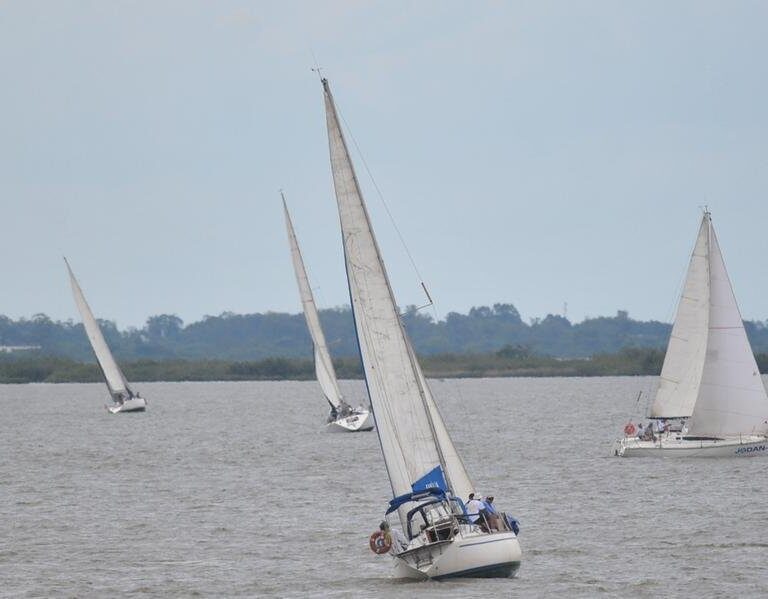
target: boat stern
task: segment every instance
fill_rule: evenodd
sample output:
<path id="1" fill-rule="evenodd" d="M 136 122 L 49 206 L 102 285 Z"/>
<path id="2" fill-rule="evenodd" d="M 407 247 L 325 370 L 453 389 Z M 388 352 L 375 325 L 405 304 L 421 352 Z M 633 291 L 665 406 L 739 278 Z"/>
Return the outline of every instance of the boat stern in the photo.
<path id="1" fill-rule="evenodd" d="M 327 426 L 327 432 L 365 432 L 373 429 L 373 418 L 370 410 L 358 410 L 347 416 L 341 417 L 329 423 Z"/>
<path id="2" fill-rule="evenodd" d="M 133 397 L 120 404 L 107 406 L 108 411 L 113 414 L 125 412 L 138 412 L 145 411 L 147 403 L 145 399 L 141 397 Z"/>
<path id="3" fill-rule="evenodd" d="M 521 564 L 522 553 L 518 539 L 513 532 L 502 532 L 489 535 L 483 534 L 455 538 L 451 541 L 427 545 L 395 556 L 395 576 L 400 578 L 444 580 L 451 578 L 510 578 L 515 576 Z"/>

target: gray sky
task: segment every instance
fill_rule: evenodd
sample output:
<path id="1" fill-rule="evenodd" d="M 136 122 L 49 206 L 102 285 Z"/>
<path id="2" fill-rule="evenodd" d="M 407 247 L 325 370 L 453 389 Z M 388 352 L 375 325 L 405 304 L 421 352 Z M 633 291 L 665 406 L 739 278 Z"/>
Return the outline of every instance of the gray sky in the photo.
<path id="1" fill-rule="evenodd" d="M 761 2 L 428 2 L 24 1 L 0 1 L 0 173 L 2 278 L 0 312 L 16 318 L 44 312 L 57 319 L 77 318 L 61 256 L 67 254 L 97 315 L 135 326 L 157 313 L 176 313 L 187 322 L 223 312 L 298 311 L 300 306 L 291 268 L 278 191 L 284 188 L 321 306 L 348 303 L 328 157 L 321 87 L 311 70 L 313 50 L 331 83 L 337 102 L 437 303 L 438 316 L 496 302 L 513 302 L 525 318 L 561 312 L 565 301 L 572 321 L 627 309 L 634 318 L 670 320 L 704 203 L 709 205 L 744 318 L 767 318 L 768 133 L 766 72 L 768 4 Z M 423 303 L 418 280 L 358 156 L 354 157 L 399 303 Z"/>

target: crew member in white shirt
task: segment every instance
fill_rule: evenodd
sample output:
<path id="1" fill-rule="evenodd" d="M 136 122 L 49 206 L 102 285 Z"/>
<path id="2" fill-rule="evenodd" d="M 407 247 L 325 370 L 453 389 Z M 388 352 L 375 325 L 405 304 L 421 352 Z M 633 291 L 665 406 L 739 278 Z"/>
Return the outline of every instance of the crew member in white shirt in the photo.
<path id="1" fill-rule="evenodd" d="M 482 501 L 476 498 L 474 493 L 470 493 L 468 497 L 469 500 L 466 505 L 467 513 L 468 518 L 471 523 L 476 523 L 480 516 L 480 511 L 485 507 Z"/>

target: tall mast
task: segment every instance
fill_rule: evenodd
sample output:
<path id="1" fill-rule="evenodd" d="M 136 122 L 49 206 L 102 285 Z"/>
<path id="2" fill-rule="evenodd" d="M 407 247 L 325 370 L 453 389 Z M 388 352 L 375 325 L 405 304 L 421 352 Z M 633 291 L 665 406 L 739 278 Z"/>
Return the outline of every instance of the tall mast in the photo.
<path id="1" fill-rule="evenodd" d="M 350 295 L 364 371 L 382 448 L 394 496 L 407 494 L 438 466 L 445 477 L 446 463 L 438 440 L 419 365 L 413 354 L 399 314 L 391 287 L 344 137 L 328 82 L 323 80 L 331 164 L 340 218 Z M 444 477 L 441 486 L 448 486 Z"/>

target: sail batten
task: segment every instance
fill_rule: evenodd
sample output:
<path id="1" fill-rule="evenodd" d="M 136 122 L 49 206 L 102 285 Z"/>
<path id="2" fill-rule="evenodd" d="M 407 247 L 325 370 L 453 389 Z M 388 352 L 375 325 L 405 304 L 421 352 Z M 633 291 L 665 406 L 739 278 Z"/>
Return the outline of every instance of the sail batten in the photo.
<path id="1" fill-rule="evenodd" d="M 65 260 L 69 275 L 72 292 L 88 338 L 111 395 L 116 400 L 124 399 L 134 396 L 125 377 L 114 358 L 104 338 L 101 330 L 88 304 L 76 278 L 73 273 L 69 263 Z"/>
<path id="2" fill-rule="evenodd" d="M 339 388 L 335 371 L 322 329 L 318 313 L 304 263 L 284 196 L 283 199 L 284 214 L 291 252 L 293 266 L 298 286 L 306 323 L 313 343 L 313 351 L 316 377 L 327 400 L 335 409 L 340 409 L 345 403 Z"/>
<path id="3" fill-rule="evenodd" d="M 331 167 L 340 220 L 350 297 L 369 396 L 376 420 L 377 429 L 394 497 L 406 495 L 439 468 L 456 488 L 450 490 L 464 492 L 470 485 L 466 472 L 460 462 L 405 332 L 345 141 L 328 83 L 323 79 Z"/>

